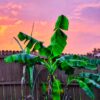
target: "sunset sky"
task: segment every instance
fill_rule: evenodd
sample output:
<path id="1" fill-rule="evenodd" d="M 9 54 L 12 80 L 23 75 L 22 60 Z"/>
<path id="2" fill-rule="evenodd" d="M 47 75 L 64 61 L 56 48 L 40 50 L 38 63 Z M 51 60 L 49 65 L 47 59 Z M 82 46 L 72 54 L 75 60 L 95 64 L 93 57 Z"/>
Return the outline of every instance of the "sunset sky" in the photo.
<path id="1" fill-rule="evenodd" d="M 25 33 L 30 34 L 32 29 L 32 25 L 34 21 L 34 26 L 33 37 L 34 37 L 44 42 L 44 45 L 48 45 L 50 41 L 50 37 L 52 36 L 53 32 L 54 25 L 56 20 L 59 15 L 63 14 L 68 17 L 69 21 L 69 29 L 66 33 L 68 36 L 68 44 L 65 49 L 64 52 L 69 53 L 84 54 L 93 50 L 93 48 L 100 48 L 100 0 L 0 0 L 0 50 L 20 50 L 19 46 L 13 38 L 14 36 L 17 37 L 17 34 L 21 31 Z"/>

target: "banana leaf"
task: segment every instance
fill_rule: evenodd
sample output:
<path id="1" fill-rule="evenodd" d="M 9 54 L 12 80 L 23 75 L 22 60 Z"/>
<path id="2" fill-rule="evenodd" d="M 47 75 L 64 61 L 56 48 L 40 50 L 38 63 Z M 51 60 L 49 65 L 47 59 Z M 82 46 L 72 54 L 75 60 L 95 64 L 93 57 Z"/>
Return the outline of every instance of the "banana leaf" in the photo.
<path id="1" fill-rule="evenodd" d="M 43 47 L 43 42 L 39 41 L 32 37 L 24 33 L 20 32 L 18 35 L 19 40 L 22 41 L 28 41 L 28 43 L 25 48 L 29 48 L 31 51 L 31 48 L 33 52 L 34 51 L 38 50 L 39 54 L 42 56 L 50 56 L 51 53 L 49 49 L 47 49 L 44 45 Z"/>
<path id="2" fill-rule="evenodd" d="M 55 32 L 51 38 L 51 41 L 49 47 L 48 45 L 48 49 L 50 49 L 53 57 L 56 57 L 60 55 L 63 51 L 67 43 L 66 41 L 67 39 L 67 35 L 61 30 L 68 30 L 69 22 L 67 18 L 65 17 L 67 16 L 62 15 L 60 16 L 59 16 L 56 22 L 54 30 L 55 30 Z"/>
<path id="3" fill-rule="evenodd" d="M 87 84 L 92 85 L 93 88 L 93 86 L 100 89 L 100 83 L 97 83 L 97 82 L 93 80 L 88 78 L 84 78 L 84 82 Z"/>
<path id="4" fill-rule="evenodd" d="M 47 90 L 47 86 L 46 82 L 42 82 L 42 90 L 43 94 L 46 94 Z"/>
<path id="5" fill-rule="evenodd" d="M 27 72 L 29 77 L 29 81 L 27 82 L 29 82 L 29 86 L 31 90 L 33 89 L 34 81 L 34 68 L 35 70 L 34 66 L 27 66 L 26 69 Z M 32 92 L 33 92 L 33 91 L 32 90 Z"/>
<path id="6" fill-rule="evenodd" d="M 97 82 L 100 82 L 100 73 L 94 74 L 95 73 L 83 72 L 78 75 L 83 78 L 88 78 L 93 80 Z"/>
<path id="7" fill-rule="evenodd" d="M 39 41 L 35 39 L 30 36 L 28 36 L 28 35 L 21 32 L 18 34 L 19 41 L 20 40 L 21 41 L 25 41 L 25 44 L 28 40 L 29 41 L 26 47 L 30 49 L 31 49 L 33 45 L 37 42 L 39 42 Z"/>
<path id="8" fill-rule="evenodd" d="M 64 49 L 67 43 L 66 40 L 67 40 L 67 36 L 66 35 L 62 30 L 68 30 L 69 23 L 67 18 L 63 15 L 59 16 L 55 25 L 55 32 L 51 38 L 51 41 L 49 46 L 47 47 L 43 46 L 43 42 L 39 41 L 36 39 L 28 35 L 21 32 L 18 34 L 18 37 L 20 41 L 25 41 L 26 44 L 26 41 L 29 41 L 27 45 L 25 46 L 28 47 L 30 49 L 32 49 L 32 51 L 38 50 L 39 54 L 43 56 L 52 57 L 50 58 L 55 57 L 56 57 L 60 55 Z"/>
<path id="9" fill-rule="evenodd" d="M 77 82 L 79 84 L 80 88 L 84 90 L 87 95 L 92 99 L 90 100 L 94 100 L 95 97 L 93 92 L 91 88 L 90 89 L 89 85 L 79 78 L 75 77 L 68 77 L 67 84 L 69 85 L 73 82 Z"/>
<path id="10" fill-rule="evenodd" d="M 64 49 L 67 43 L 67 41 L 66 43 L 67 37 L 65 33 L 59 29 L 57 29 L 51 38 L 51 42 L 48 48 L 49 49 L 50 49 L 53 55 L 53 57 L 56 57 L 60 55 Z"/>
<path id="11" fill-rule="evenodd" d="M 23 53 L 17 53 L 19 54 L 14 54 L 6 57 L 5 56 L 4 61 L 8 63 L 17 62 L 28 65 L 30 64 L 34 65 L 33 64 L 41 62 L 41 58 L 40 58 L 37 56 L 31 54 Z"/>
<path id="12" fill-rule="evenodd" d="M 54 30 L 59 29 L 68 30 L 69 25 L 69 21 L 68 20 L 66 17 L 67 16 L 62 15 L 60 16 L 59 16 L 56 22 Z"/>
<path id="13" fill-rule="evenodd" d="M 73 55 L 63 55 L 65 56 L 61 56 L 61 57 L 57 59 L 57 64 L 62 68 L 60 69 L 65 69 L 65 67 L 68 68 L 70 67 L 75 68 L 83 68 L 91 70 L 96 70 L 97 69 L 97 65 L 99 65 L 100 64 L 99 59 L 91 59 L 87 57 L 83 56 Z"/>
<path id="14" fill-rule="evenodd" d="M 37 56 L 23 52 L 23 53 L 14 54 L 6 57 L 4 59 L 5 62 L 9 63 L 16 62 L 21 63 L 26 65 L 26 70 L 28 74 L 29 78 L 29 82 L 28 80 L 29 83 L 29 85 L 31 92 L 32 96 L 33 96 L 33 92 L 34 78 L 34 65 L 37 63 L 41 62 L 41 58 L 40 58 Z M 26 76 L 22 77 L 25 78 L 25 77 Z"/>

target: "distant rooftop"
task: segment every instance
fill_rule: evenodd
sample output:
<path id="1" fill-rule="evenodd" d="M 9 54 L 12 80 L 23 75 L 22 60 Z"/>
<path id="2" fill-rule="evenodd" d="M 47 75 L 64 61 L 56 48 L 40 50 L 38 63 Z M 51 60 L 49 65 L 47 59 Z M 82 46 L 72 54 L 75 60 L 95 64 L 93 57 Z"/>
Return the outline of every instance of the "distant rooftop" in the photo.
<path id="1" fill-rule="evenodd" d="M 100 57 L 100 53 L 98 53 L 93 56 L 97 57 Z"/>

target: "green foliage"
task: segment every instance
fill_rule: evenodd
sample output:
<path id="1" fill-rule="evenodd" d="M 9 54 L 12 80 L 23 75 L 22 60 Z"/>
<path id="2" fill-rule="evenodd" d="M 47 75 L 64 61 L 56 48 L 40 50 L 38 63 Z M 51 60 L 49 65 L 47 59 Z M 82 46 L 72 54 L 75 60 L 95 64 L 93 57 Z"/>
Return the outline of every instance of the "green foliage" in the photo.
<path id="1" fill-rule="evenodd" d="M 89 78 L 97 82 L 100 82 L 100 73 L 96 74 L 87 72 L 83 72 L 79 74 L 81 76 L 79 77 L 85 78 Z"/>
<path id="2" fill-rule="evenodd" d="M 82 73 L 81 73 L 78 75 L 82 78 L 84 78 L 84 82 L 92 86 L 93 88 L 93 86 L 100 89 L 100 74 L 99 73 L 97 74 L 84 72 Z"/>
<path id="3" fill-rule="evenodd" d="M 30 49 L 31 49 L 33 45 L 37 42 L 39 41 L 35 39 L 30 36 L 27 35 L 21 32 L 18 34 L 18 39 L 19 37 L 20 41 L 23 41 L 27 42 L 29 39 L 29 41 L 26 47 Z"/>
<path id="4" fill-rule="evenodd" d="M 53 99 L 54 100 L 61 100 L 61 99 L 60 95 L 62 90 L 61 83 L 59 80 L 54 78 L 52 85 L 52 93 L 53 97 L 52 95 Z"/>
<path id="5" fill-rule="evenodd" d="M 32 37 L 25 34 L 21 32 L 18 34 L 18 38 L 22 41 L 29 41 L 27 45 L 25 46 L 28 47 L 30 49 L 32 49 L 32 51 L 37 50 L 38 50 L 40 55 L 44 56 L 48 56 L 55 57 L 61 54 L 66 45 L 66 41 L 67 37 L 63 31 L 60 29 L 68 30 L 68 19 L 63 15 L 59 16 L 59 17 L 55 26 L 55 30 L 56 29 L 54 34 L 53 35 L 51 39 L 51 42 L 49 46 L 47 47 L 43 46 L 43 43 L 42 42 L 37 40 Z"/>
<path id="6" fill-rule="evenodd" d="M 42 64 L 46 67 L 44 68 L 47 68 L 48 72 L 52 75 L 53 75 L 57 68 L 56 63 L 57 62 L 53 63 L 52 60 L 47 60 L 49 61 L 43 60 Z"/>
<path id="7" fill-rule="evenodd" d="M 100 84 L 91 79 L 87 78 L 84 78 L 84 82 L 95 87 L 100 89 Z"/>
<path id="8" fill-rule="evenodd" d="M 52 56 L 50 57 L 54 56 L 52 57 L 56 57 L 60 55 L 61 55 L 61 54 L 64 49 L 66 45 L 67 35 L 61 30 L 68 30 L 69 21 L 68 20 L 64 15 L 60 15 L 62 16 L 59 16 L 55 25 L 55 30 L 54 28 L 55 32 L 51 38 L 51 42 L 49 46 L 48 47 L 48 48 L 51 52 Z"/>
<path id="9" fill-rule="evenodd" d="M 66 45 L 66 41 L 67 37 L 64 33 L 64 32 L 59 29 L 57 29 L 54 34 L 51 38 L 51 42 L 49 47 L 54 57 L 59 56 L 62 52 L 64 49 Z"/>
<path id="10" fill-rule="evenodd" d="M 43 56 L 50 56 L 51 53 L 49 49 L 47 49 L 44 45 L 43 47 L 43 42 L 39 41 L 28 35 L 24 33 L 20 32 L 18 35 L 19 40 L 21 41 L 25 41 L 25 44 L 28 40 L 28 42 L 25 48 L 28 48 L 32 51 L 30 52 L 38 50 L 40 55 Z"/>
<path id="11" fill-rule="evenodd" d="M 68 30 L 69 24 L 69 22 L 67 18 L 65 17 L 67 16 L 62 15 L 58 17 L 55 27 L 55 30 L 58 29 Z"/>
<path id="12" fill-rule="evenodd" d="M 44 82 L 42 82 L 42 90 L 43 94 L 46 94 L 47 90 L 47 84 Z"/>
<path id="13" fill-rule="evenodd" d="M 77 68 L 82 69 L 80 68 L 91 70 L 96 70 L 98 65 L 99 63 L 100 65 L 100 59 L 91 59 L 85 56 L 71 55 L 67 55 L 61 56 L 62 53 L 64 49 L 67 44 L 67 36 L 64 32 L 63 30 L 68 30 L 69 22 L 66 16 L 62 15 L 60 16 L 59 16 L 55 25 L 54 32 L 54 33 L 51 38 L 50 45 L 49 44 L 46 48 L 43 44 L 43 42 L 36 39 L 22 32 L 21 31 L 18 35 L 19 40 L 24 42 L 25 46 L 25 50 L 17 54 L 14 54 L 9 56 L 4 59 L 4 61 L 8 63 L 17 62 L 26 65 L 26 71 L 28 72 L 29 78 L 29 85 L 31 90 L 32 90 L 35 84 L 34 83 L 34 78 L 35 80 L 34 73 L 35 65 L 38 63 L 42 64 L 48 70 L 49 74 L 49 76 L 53 76 L 54 77 L 50 77 L 48 84 L 43 84 L 42 88 L 43 92 L 43 93 L 48 92 L 48 94 L 51 86 L 52 90 L 52 93 L 51 93 L 53 100 L 61 100 L 61 96 L 60 96 L 62 89 L 60 80 L 56 79 L 54 74 L 55 72 L 58 68 L 64 71 L 68 76 L 68 84 L 69 86 L 72 82 L 76 81 L 79 85 L 86 93 L 87 95 L 93 99 L 94 99 L 94 95 L 91 88 L 90 89 L 90 85 L 100 88 L 100 83 L 99 85 L 100 79 L 100 74 L 84 73 L 80 73 L 77 77 L 73 77 L 74 73 L 74 70 Z M 32 52 L 34 51 L 38 52 L 39 56 L 33 55 Z M 47 95 L 46 99 L 50 98 Z M 41 58 L 41 56 L 44 56 L 44 58 Z M 71 78 L 70 76 L 71 74 Z M 52 78 L 54 79 L 51 79 Z"/>
<path id="14" fill-rule="evenodd" d="M 28 54 L 24 52 L 25 53 L 20 53 L 11 55 L 5 58 L 4 61 L 8 63 L 17 62 L 22 63 L 28 65 L 33 65 L 41 61 L 41 59 L 37 56 L 30 54 Z"/>
<path id="15" fill-rule="evenodd" d="M 29 67 L 31 66 L 27 66 L 26 69 L 27 72 L 29 77 L 29 81 L 27 82 L 29 82 L 29 86 L 31 90 L 33 89 L 34 79 L 34 66 Z M 32 90 L 32 92 L 33 92 L 33 91 Z"/>
<path id="16" fill-rule="evenodd" d="M 8 63 L 17 62 L 21 63 L 26 65 L 26 70 L 28 74 L 29 78 L 29 84 L 31 91 L 33 87 L 33 81 L 34 77 L 33 72 L 34 74 L 34 65 L 37 63 L 41 62 L 42 59 L 37 56 L 30 54 L 29 55 L 29 51 L 27 48 L 26 52 L 24 52 L 16 54 L 11 55 L 5 58 L 4 61 Z"/>
<path id="17" fill-rule="evenodd" d="M 71 83 L 76 81 L 76 83 L 77 81 L 79 85 L 91 99 L 94 99 L 94 95 L 92 91 L 92 88 L 95 87 L 100 89 L 100 74 L 96 74 L 84 72 L 83 72 L 78 75 L 80 76 L 70 76 L 68 77 L 68 81 L 67 82 L 69 86 Z"/>
<path id="18" fill-rule="evenodd" d="M 80 88 L 82 88 L 89 97 L 94 100 L 94 94 L 90 88 L 89 85 L 87 85 L 84 81 L 77 77 L 68 77 L 67 85 L 68 84 L 69 85 L 73 82 L 77 82 L 79 84 Z"/>
<path id="19" fill-rule="evenodd" d="M 72 55 L 66 55 L 62 56 L 56 60 L 58 60 L 57 64 L 58 62 L 58 66 L 59 64 L 62 70 L 69 69 L 70 67 L 73 68 L 83 68 L 91 70 L 96 70 L 97 69 L 97 65 L 98 63 L 99 65 L 98 60 L 95 59 L 95 63 L 94 61 L 93 63 L 94 59 L 90 59 L 90 58 L 84 56 Z"/>

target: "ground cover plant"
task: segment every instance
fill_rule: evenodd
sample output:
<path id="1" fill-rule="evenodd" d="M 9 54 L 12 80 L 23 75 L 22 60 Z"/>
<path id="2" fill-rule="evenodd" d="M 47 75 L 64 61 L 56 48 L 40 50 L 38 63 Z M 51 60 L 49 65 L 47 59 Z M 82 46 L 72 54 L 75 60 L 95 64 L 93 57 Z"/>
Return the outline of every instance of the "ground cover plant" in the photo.
<path id="1" fill-rule="evenodd" d="M 55 71 L 58 69 L 63 70 L 67 75 L 66 81 L 66 85 L 67 87 L 73 82 L 77 82 L 79 85 L 92 100 L 94 100 L 95 97 L 93 92 L 92 90 L 93 86 L 97 88 L 100 88 L 100 73 L 96 74 L 84 72 L 80 72 L 79 74 L 75 75 L 74 74 L 75 69 L 81 69 L 96 70 L 98 65 L 100 64 L 100 59 L 89 58 L 85 56 L 73 55 L 62 55 L 62 53 L 67 44 L 67 35 L 63 32 L 67 30 L 68 30 L 69 22 L 66 16 L 62 15 L 60 16 L 59 16 L 56 22 L 54 29 L 54 33 L 51 38 L 50 44 L 48 46 L 44 46 L 42 42 L 22 32 L 21 31 L 18 35 L 18 39 L 25 44 L 25 49 L 23 49 L 18 40 L 15 38 L 22 50 L 20 53 L 11 55 L 5 58 L 5 62 L 9 63 L 16 62 L 22 63 L 24 67 L 23 68 L 23 72 L 22 83 L 24 83 L 25 79 L 25 72 L 28 72 L 29 78 L 30 93 L 33 98 L 31 99 L 34 99 L 34 87 L 36 83 L 36 77 L 34 76 L 35 66 L 37 63 L 43 65 L 47 70 L 49 72 L 47 82 L 45 83 L 43 83 L 42 88 L 44 95 L 46 92 L 47 96 L 43 97 L 46 99 L 44 100 L 69 100 L 65 98 L 67 97 L 65 96 L 61 97 L 61 94 L 65 95 L 64 94 L 64 88 L 62 88 L 62 84 L 60 80 L 55 76 Z M 35 55 L 31 52 L 38 52 L 38 55 Z M 24 99 L 23 94 L 23 90 L 22 93 L 22 100 Z M 75 45 L 74 43 L 73 45 Z M 42 55 L 42 59 L 41 57 Z"/>

